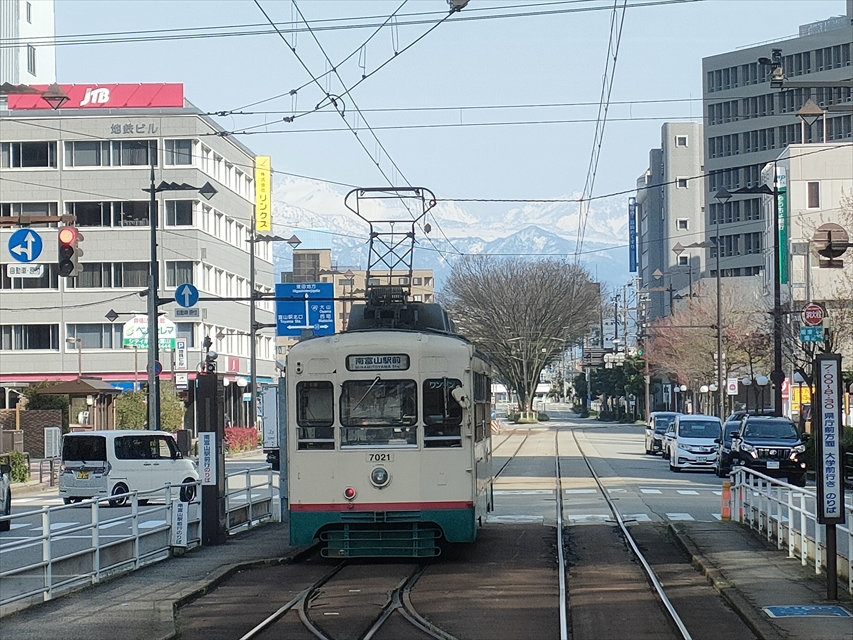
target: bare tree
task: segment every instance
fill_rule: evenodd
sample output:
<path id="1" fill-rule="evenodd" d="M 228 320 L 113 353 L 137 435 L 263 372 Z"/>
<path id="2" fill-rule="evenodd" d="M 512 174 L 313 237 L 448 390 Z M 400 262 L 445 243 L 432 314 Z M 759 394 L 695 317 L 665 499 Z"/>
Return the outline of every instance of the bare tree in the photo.
<path id="1" fill-rule="evenodd" d="M 599 319 L 600 289 L 583 267 L 554 259 L 530 260 L 516 259 L 506 260 L 483 256 L 465 257 L 455 264 L 450 277 L 443 290 L 442 300 L 461 332 L 488 355 L 498 371 L 499 378 L 517 393 L 522 408 L 529 415 L 540 374 L 545 366 L 562 355 L 567 347 L 577 343 L 588 332 L 590 325 Z"/>

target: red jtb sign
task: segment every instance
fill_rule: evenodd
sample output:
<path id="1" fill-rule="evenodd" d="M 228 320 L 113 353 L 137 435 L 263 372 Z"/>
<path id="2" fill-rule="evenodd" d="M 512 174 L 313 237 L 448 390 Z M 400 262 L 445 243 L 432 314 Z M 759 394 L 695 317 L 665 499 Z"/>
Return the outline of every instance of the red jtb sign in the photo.
<path id="1" fill-rule="evenodd" d="M 179 83 L 150 83 L 148 84 L 92 84 L 60 85 L 61 89 L 70 97 L 60 108 L 64 110 L 72 109 L 141 108 L 183 107 L 183 85 Z M 38 94 L 27 94 L 21 95 L 9 94 L 8 99 L 8 109 L 13 110 L 52 109 L 50 105 Z M 33 85 L 32 88 L 42 91 L 47 90 L 48 85 Z"/>

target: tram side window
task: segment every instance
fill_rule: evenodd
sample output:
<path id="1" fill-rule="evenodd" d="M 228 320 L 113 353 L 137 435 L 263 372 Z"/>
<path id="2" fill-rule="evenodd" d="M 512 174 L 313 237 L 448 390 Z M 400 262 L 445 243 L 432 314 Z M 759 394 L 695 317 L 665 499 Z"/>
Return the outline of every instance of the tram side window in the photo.
<path id="1" fill-rule="evenodd" d="M 378 374 L 373 380 L 348 380 L 342 384 L 340 400 L 341 446 L 413 446 L 417 444 L 417 383 L 412 380 L 389 379 L 384 381 Z"/>
<path id="2" fill-rule="evenodd" d="M 334 397 L 333 384 L 328 381 L 308 381 L 297 383 L 296 391 L 297 448 L 301 450 L 316 449 L 322 449 L 329 450 L 334 449 L 333 421 L 334 417 Z"/>
<path id="3" fill-rule="evenodd" d="M 490 428 L 491 412 L 491 381 L 489 377 L 480 373 L 474 373 L 474 408 L 475 440 L 479 442 L 491 434 Z"/>
<path id="4" fill-rule="evenodd" d="M 452 396 L 451 392 L 455 388 L 463 385 L 459 379 L 440 378 L 438 379 L 426 379 L 423 384 L 424 430 L 424 446 L 428 448 L 443 447 L 461 447 L 461 436 L 462 408 Z"/>

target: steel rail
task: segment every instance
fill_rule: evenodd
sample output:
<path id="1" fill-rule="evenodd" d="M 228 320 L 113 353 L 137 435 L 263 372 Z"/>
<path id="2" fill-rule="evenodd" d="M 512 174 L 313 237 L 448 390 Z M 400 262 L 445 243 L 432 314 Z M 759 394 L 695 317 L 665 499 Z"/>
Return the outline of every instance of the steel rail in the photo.
<path id="1" fill-rule="evenodd" d="M 572 434 L 576 445 L 583 458 L 586 465 L 590 472 L 616 521 L 627 541 L 632 551 L 643 567 L 649 580 L 659 597 L 662 603 L 681 634 L 684 640 L 693 640 L 689 632 L 667 596 L 664 589 L 651 566 L 642 553 L 630 533 L 619 512 L 592 466 L 590 461 L 579 442 L 576 429 L 572 429 Z"/>

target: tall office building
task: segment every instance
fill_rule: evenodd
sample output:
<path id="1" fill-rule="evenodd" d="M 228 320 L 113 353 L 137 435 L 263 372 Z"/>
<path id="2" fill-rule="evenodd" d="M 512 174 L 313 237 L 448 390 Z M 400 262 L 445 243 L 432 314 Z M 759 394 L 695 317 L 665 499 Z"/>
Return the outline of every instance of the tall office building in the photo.
<path id="1" fill-rule="evenodd" d="M 853 141 L 853 116 L 850 109 L 853 104 L 850 86 L 827 86 L 832 83 L 852 78 L 851 53 L 853 42 L 853 0 L 846 0 L 846 15 L 799 27 L 798 37 L 736 50 L 703 59 L 703 81 L 706 191 L 708 237 L 720 248 L 720 269 L 722 277 L 762 275 L 765 263 L 764 222 L 762 218 L 761 195 L 738 195 L 726 203 L 716 201 L 714 197 L 721 187 L 731 191 L 745 187 L 759 187 L 762 183 L 762 170 L 767 163 L 773 162 L 787 145 L 814 142 Z M 810 98 L 826 111 L 826 139 L 822 138 L 824 121 L 803 129 L 801 118 L 796 115 Z M 781 89 L 770 86 L 774 62 L 779 64 L 790 87 Z M 715 253 L 710 249 L 708 263 L 713 269 Z"/>
<path id="2" fill-rule="evenodd" d="M 54 84 L 56 74 L 54 38 L 54 0 L 0 0 L 0 71 L 0 83 L 21 84 Z"/>
<path id="3" fill-rule="evenodd" d="M 147 290 L 151 259 L 150 188 L 157 185 L 154 206 L 162 320 L 161 378 L 191 387 L 203 355 L 206 337 L 219 355 L 216 368 L 226 388 L 227 410 L 235 423 L 253 422 L 246 413 L 252 335 L 256 334 L 258 381 L 273 381 L 275 348 L 273 330 L 250 330 L 250 252 L 255 248 L 255 289 L 265 293 L 273 292 L 271 242 L 251 242 L 251 225 L 255 210 L 255 154 L 232 138 L 220 135 L 221 129 L 184 98 L 182 84 L 115 85 L 60 85 L 71 99 L 54 112 L 40 95 L 9 95 L 8 111 L 0 111 L 0 406 L 9 406 L 25 386 L 44 380 L 73 380 L 82 375 L 96 377 L 126 390 L 147 381 L 148 353 L 140 344 L 140 323 L 147 330 L 147 299 L 139 294 Z M 62 277 L 58 262 L 58 227 L 71 225 L 81 233 L 78 275 Z M 175 300 L 176 289 L 184 283 L 195 285 L 203 301 L 186 309 Z M 272 300 L 258 301 L 256 323 L 273 324 Z M 208 183 L 217 191 L 213 196 L 202 188 Z M 187 345 L 183 353 L 178 349 L 177 338 Z"/>
<path id="4" fill-rule="evenodd" d="M 694 246 L 704 240 L 703 209 L 704 184 L 701 178 L 703 153 L 702 126 L 698 123 L 665 123 L 661 130 L 661 147 L 650 151 L 648 170 L 637 180 L 636 211 L 637 227 L 638 273 L 641 291 L 649 292 L 646 320 L 669 314 L 676 296 L 689 295 L 693 282 L 699 279 L 704 269 L 704 250 Z"/>

